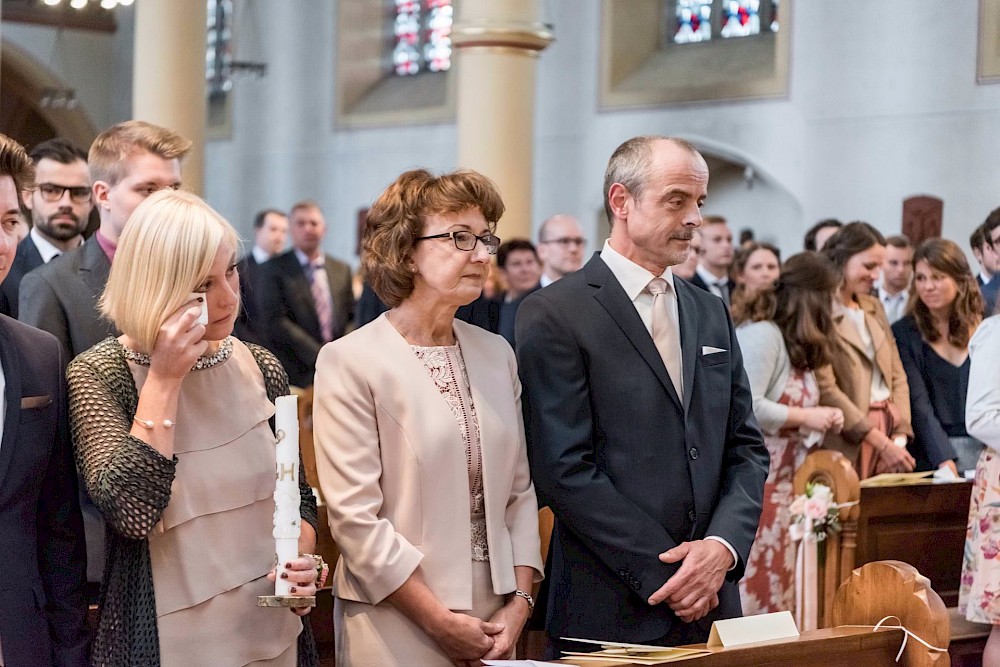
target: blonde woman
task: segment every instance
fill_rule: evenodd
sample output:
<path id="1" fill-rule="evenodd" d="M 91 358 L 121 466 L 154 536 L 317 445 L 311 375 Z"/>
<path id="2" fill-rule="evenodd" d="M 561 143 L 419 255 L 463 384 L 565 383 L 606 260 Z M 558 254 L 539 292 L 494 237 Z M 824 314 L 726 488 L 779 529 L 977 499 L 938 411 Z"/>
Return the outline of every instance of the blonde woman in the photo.
<path id="1" fill-rule="evenodd" d="M 77 357 L 68 369 L 70 420 L 78 465 L 88 491 L 107 522 L 108 556 L 100 598 L 100 613 L 91 659 L 93 665 L 296 665 L 302 621 L 291 613 L 256 607 L 256 597 L 273 589 L 272 497 L 275 471 L 274 437 L 270 424 L 274 398 L 287 392 L 287 377 L 273 356 L 258 346 L 248 346 L 230 336 L 239 307 L 239 283 L 235 266 L 239 238 L 231 226 L 195 195 L 163 189 L 138 205 L 121 237 L 100 308 L 123 335 L 103 341 Z M 294 582 L 296 595 L 314 595 L 317 563 L 307 554 L 279 567 L 280 576 Z M 301 512 L 304 519 L 300 550 L 310 552 L 315 544 L 316 500 L 303 480 Z"/>

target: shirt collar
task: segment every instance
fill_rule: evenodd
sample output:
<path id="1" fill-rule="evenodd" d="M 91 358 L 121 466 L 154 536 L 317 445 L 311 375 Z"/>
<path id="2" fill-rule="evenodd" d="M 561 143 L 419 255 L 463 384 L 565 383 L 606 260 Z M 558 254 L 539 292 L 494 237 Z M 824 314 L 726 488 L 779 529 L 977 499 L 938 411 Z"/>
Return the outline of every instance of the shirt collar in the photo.
<path id="1" fill-rule="evenodd" d="M 270 259 L 271 255 L 266 251 L 261 248 L 255 244 L 251 249 L 251 253 L 254 260 L 257 264 L 262 264 Z"/>
<path id="2" fill-rule="evenodd" d="M 314 262 L 307 255 L 297 248 L 294 248 L 294 252 L 299 262 L 302 267 L 307 267 L 311 265 L 318 266 L 322 266 L 324 263 L 324 258 L 321 254 Z"/>
<path id="3" fill-rule="evenodd" d="M 903 290 L 895 294 L 891 294 L 881 285 L 877 287 L 879 299 L 883 302 L 886 302 L 898 300 L 905 298 L 907 294 L 907 290 Z"/>
<path id="4" fill-rule="evenodd" d="M 718 278 L 712 274 L 699 263 L 696 268 L 696 272 L 707 285 L 728 285 L 728 276 Z"/>
<path id="5" fill-rule="evenodd" d="M 55 257 L 63 253 L 63 251 L 55 246 L 49 241 L 43 237 L 36 227 L 32 227 L 30 234 L 33 242 L 42 258 L 44 263 L 48 263 Z M 82 243 L 82 237 L 81 237 L 78 244 Z"/>
<path id="6" fill-rule="evenodd" d="M 614 250 L 606 239 L 601 254 L 601 259 L 605 262 L 625 291 L 630 300 L 634 301 L 647 287 L 654 278 L 659 277 L 665 279 L 673 292 L 674 282 L 672 273 L 669 266 L 658 276 L 654 275 L 646 269 L 633 262 Z"/>
<path id="7" fill-rule="evenodd" d="M 109 262 L 113 263 L 116 251 L 117 244 L 112 242 L 112 241 L 102 234 L 102 233 L 99 229 L 94 233 L 94 237 L 108 258 Z"/>

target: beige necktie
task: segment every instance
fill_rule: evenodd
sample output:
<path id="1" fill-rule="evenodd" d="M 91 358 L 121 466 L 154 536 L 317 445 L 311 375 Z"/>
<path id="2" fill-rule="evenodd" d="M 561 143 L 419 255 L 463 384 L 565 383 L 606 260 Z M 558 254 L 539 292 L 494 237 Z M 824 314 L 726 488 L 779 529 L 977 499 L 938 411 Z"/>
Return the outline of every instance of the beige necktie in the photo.
<path id="1" fill-rule="evenodd" d="M 670 302 L 675 297 L 670 285 L 665 279 L 657 277 L 650 281 L 646 289 L 653 296 L 652 311 L 652 337 L 655 345 L 660 355 L 679 398 L 683 401 L 682 360 L 679 331 L 679 325 Z"/>

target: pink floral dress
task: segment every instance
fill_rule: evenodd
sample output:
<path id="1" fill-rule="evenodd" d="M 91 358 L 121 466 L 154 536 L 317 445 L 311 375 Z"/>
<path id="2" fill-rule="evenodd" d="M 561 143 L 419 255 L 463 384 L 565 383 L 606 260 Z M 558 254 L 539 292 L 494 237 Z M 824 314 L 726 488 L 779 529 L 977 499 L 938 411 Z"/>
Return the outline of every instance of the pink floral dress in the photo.
<path id="1" fill-rule="evenodd" d="M 968 621 L 988 624 L 1000 624 L 1000 454 L 987 447 L 980 456 L 976 469 L 974 486 L 972 490 L 958 606 Z"/>
<path id="2" fill-rule="evenodd" d="M 790 507 L 794 498 L 793 481 L 795 472 L 808 453 L 798 427 L 784 429 L 775 435 L 765 435 L 765 441 L 770 457 L 770 467 L 764 490 L 763 508 L 756 536 L 742 580 L 739 585 L 744 615 L 753 615 L 793 609 L 795 596 L 794 586 L 795 546 L 788 533 L 791 519 Z M 819 389 L 813 372 L 793 368 L 778 403 L 793 407 L 816 407 L 819 401 Z"/>

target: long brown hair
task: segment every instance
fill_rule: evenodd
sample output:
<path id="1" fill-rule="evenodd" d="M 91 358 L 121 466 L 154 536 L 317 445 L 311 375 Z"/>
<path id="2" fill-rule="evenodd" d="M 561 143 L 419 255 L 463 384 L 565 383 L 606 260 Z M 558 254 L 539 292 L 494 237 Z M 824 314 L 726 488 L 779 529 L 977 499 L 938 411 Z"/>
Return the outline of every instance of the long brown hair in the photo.
<path id="1" fill-rule="evenodd" d="M 817 252 L 807 251 L 792 256 L 785 261 L 778 279 L 771 289 L 765 289 L 751 295 L 747 302 L 747 312 L 755 314 L 749 321 L 773 320 L 782 333 L 792 367 L 799 369 L 815 369 L 828 363 L 830 359 L 830 336 L 834 329 L 832 306 L 834 292 L 839 284 L 839 276 L 830 261 Z"/>
<path id="2" fill-rule="evenodd" d="M 919 261 L 926 261 L 933 270 L 943 273 L 953 279 L 957 286 L 957 296 L 949 308 L 947 341 L 957 347 L 966 348 L 972 334 L 982 318 L 984 304 L 980 291 L 964 254 L 957 244 L 948 239 L 932 238 L 921 243 L 916 250 L 912 261 L 914 269 Z M 931 344 L 941 339 L 928 307 L 918 298 L 915 278 L 910 290 L 907 312 L 913 316 L 923 338 Z"/>

